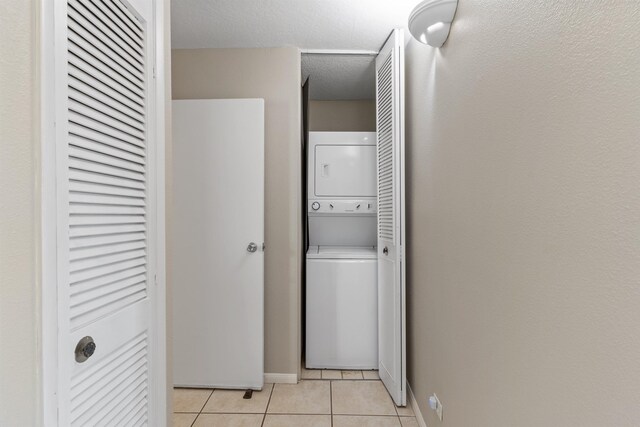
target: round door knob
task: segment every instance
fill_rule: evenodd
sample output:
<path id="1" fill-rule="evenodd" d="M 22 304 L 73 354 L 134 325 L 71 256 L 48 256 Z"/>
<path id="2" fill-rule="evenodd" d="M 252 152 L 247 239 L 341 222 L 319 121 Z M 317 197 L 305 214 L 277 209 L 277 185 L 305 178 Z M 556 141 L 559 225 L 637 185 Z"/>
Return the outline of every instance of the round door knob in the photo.
<path id="1" fill-rule="evenodd" d="M 317 202 L 313 202 L 312 207 L 313 210 L 318 210 L 320 208 L 320 204 Z"/>
<path id="2" fill-rule="evenodd" d="M 96 349 L 96 345 L 92 337 L 86 336 L 81 339 L 78 343 L 75 350 L 75 360 L 79 363 L 83 363 L 93 355 Z"/>
<path id="3" fill-rule="evenodd" d="M 247 247 L 247 251 L 251 253 L 253 253 L 257 251 L 258 247 L 256 243 L 255 242 L 251 242 Z"/>

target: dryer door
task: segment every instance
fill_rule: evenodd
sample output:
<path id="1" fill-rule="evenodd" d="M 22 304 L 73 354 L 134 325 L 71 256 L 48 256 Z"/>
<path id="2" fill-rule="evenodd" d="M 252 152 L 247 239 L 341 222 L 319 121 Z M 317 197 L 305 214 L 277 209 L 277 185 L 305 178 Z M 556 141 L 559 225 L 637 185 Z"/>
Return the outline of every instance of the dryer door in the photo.
<path id="1" fill-rule="evenodd" d="M 376 172 L 376 145 L 316 145 L 315 150 L 315 163 L 314 167 L 315 187 L 314 191 L 316 197 L 376 197 L 377 193 Z"/>

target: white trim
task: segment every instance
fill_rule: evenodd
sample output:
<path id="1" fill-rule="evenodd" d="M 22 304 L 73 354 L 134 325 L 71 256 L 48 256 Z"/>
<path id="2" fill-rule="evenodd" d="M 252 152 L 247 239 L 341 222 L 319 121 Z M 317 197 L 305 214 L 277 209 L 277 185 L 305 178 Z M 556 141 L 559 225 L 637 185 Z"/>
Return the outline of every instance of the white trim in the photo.
<path id="1" fill-rule="evenodd" d="M 264 373 L 264 384 L 270 383 L 275 384 L 275 383 L 286 384 L 298 384 L 298 375 L 294 373 L 295 374 L 283 373 Z"/>
<path id="2" fill-rule="evenodd" d="M 406 383 L 407 389 L 407 394 L 408 400 L 413 410 L 417 422 L 420 427 L 428 427 L 418 405 L 418 403 L 409 383 Z"/>
<path id="3" fill-rule="evenodd" d="M 379 51 L 367 50 L 355 50 L 333 49 L 301 49 L 300 51 L 302 55 L 333 55 L 340 56 L 338 55 L 355 56 L 374 56 L 378 55 Z"/>
<path id="4" fill-rule="evenodd" d="M 167 328 L 166 265 L 166 208 L 165 150 L 166 140 L 165 112 L 167 107 L 166 102 L 165 84 L 166 72 L 164 65 L 165 57 L 165 39 L 164 34 L 165 4 L 164 0 L 155 0 L 153 14 L 155 54 L 152 76 L 155 80 L 154 117 L 156 145 L 155 186 L 156 240 L 155 291 L 156 303 L 152 316 L 155 322 L 155 355 L 154 359 L 155 369 L 154 388 L 151 392 L 155 394 L 156 412 L 156 421 L 158 426 L 164 426 L 169 425 L 167 410 Z"/>
<path id="5" fill-rule="evenodd" d="M 401 295 L 401 360 L 402 366 L 401 370 L 402 386 L 407 388 L 407 317 L 406 291 L 407 271 L 406 265 L 407 261 L 406 252 L 406 202 L 405 179 L 406 172 L 405 151 L 405 132 L 406 128 L 405 115 L 405 102 L 406 98 L 405 87 L 405 45 L 404 30 L 400 29 L 396 29 L 398 40 L 396 49 L 398 53 L 397 63 L 399 79 L 398 86 L 400 103 L 399 101 L 398 111 L 400 127 L 399 133 L 400 159 L 400 231 L 400 250 L 399 259 L 400 265 Z M 403 397 L 406 404 L 406 389 Z"/>
<path id="6" fill-rule="evenodd" d="M 54 12 L 54 1 L 41 1 L 39 13 L 39 45 L 37 49 L 39 57 L 40 123 L 40 180 L 38 184 L 40 189 L 40 227 L 41 243 L 39 256 L 40 260 L 40 279 L 41 339 L 42 345 L 40 357 L 42 385 L 41 425 L 45 427 L 57 426 L 57 367 L 58 363 L 57 338 L 57 264 L 56 251 L 57 207 L 56 184 L 55 115 L 55 59 L 54 41 L 55 37 Z"/>

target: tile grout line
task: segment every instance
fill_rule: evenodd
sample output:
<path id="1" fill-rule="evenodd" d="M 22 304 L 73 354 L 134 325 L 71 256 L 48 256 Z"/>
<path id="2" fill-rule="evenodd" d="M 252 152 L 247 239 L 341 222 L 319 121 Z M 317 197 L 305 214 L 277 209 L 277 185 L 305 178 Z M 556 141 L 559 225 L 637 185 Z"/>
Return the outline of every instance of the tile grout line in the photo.
<path id="1" fill-rule="evenodd" d="M 366 417 L 388 417 L 411 418 L 417 418 L 413 415 L 380 414 L 373 413 L 365 414 L 355 412 L 357 413 L 339 413 L 334 415 L 343 416 L 348 416 L 355 417 L 353 416 Z M 316 416 L 329 415 L 331 414 L 312 412 L 272 412 L 267 415 L 282 415 L 286 416 L 291 415 L 295 416 L 299 415 L 306 416 Z M 203 415 L 264 415 L 264 412 L 226 412 L 214 412 L 200 413 Z M 193 412 L 174 412 L 174 414 L 191 415 L 199 415 L 199 413 Z"/>
<path id="2" fill-rule="evenodd" d="M 261 425 L 261 427 L 263 427 L 266 420 L 266 417 L 267 413 L 273 393 L 275 389 L 276 384 L 275 383 L 271 385 L 271 391 L 270 391 L 268 400 L 265 409 L 262 422 Z"/>
<path id="3" fill-rule="evenodd" d="M 326 413 L 310 412 L 309 413 L 303 412 L 271 412 L 266 415 L 291 416 L 318 416 L 331 415 Z M 258 412 L 212 412 L 208 413 L 202 413 L 202 415 L 264 415 L 264 413 Z M 344 414 L 334 414 L 340 416 L 351 416 L 374 417 L 393 417 L 397 415 L 381 414 L 374 414 L 346 413 Z M 195 413 L 175 413 L 177 414 L 194 415 L 198 415 Z M 411 418 L 413 417 L 406 416 L 403 418 Z"/>
<path id="4" fill-rule="evenodd" d="M 392 419 L 395 417 L 400 422 L 400 418 L 413 418 L 411 417 L 398 417 L 394 415 L 379 415 L 365 414 L 336 414 L 336 415 L 341 417 L 356 418 L 369 418 L 380 419 L 378 418 Z"/>
<path id="5" fill-rule="evenodd" d="M 207 406 L 206 405 L 212 396 L 214 391 L 215 391 L 215 387 L 214 389 L 211 389 L 211 392 L 209 396 L 204 403 L 202 407 L 191 424 L 191 427 L 193 427 L 195 424 L 197 420 L 202 413 L 203 409 Z"/>
<path id="6" fill-rule="evenodd" d="M 330 395 L 330 426 L 333 427 L 333 408 L 332 391 L 332 387 L 333 381 L 330 381 L 330 385 L 329 383 L 330 389 L 329 387 Z"/>

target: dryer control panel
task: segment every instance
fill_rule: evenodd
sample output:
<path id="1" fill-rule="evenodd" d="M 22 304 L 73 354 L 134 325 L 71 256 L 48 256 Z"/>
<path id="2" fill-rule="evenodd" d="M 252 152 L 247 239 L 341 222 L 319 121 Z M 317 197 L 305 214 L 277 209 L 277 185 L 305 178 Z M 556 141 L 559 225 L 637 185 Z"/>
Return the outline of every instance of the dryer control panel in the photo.
<path id="1" fill-rule="evenodd" d="M 310 215 L 315 214 L 339 214 L 343 215 L 358 214 L 377 214 L 377 204 L 375 200 L 368 199 L 366 200 L 312 200 L 314 199 L 308 201 L 308 211 Z"/>

